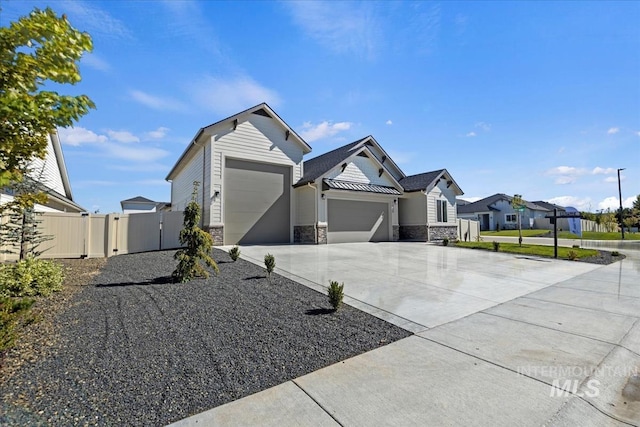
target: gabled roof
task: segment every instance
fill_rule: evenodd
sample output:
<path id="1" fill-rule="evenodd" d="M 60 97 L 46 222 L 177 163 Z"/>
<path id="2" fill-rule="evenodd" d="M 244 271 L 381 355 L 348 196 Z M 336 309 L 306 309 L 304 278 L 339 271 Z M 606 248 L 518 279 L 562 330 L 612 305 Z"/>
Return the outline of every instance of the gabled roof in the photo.
<path id="1" fill-rule="evenodd" d="M 363 138 L 309 160 L 304 161 L 304 175 L 293 187 L 298 187 L 313 182 L 318 178 L 330 171 L 333 168 L 341 163 L 353 154 L 353 149 L 367 138 Z"/>
<path id="2" fill-rule="evenodd" d="M 431 187 L 435 187 L 440 179 L 447 179 L 447 185 L 455 185 L 460 196 L 464 193 L 453 179 L 446 169 L 441 169 L 439 170 L 413 175 L 402 178 L 399 182 L 406 192 L 424 191 Z"/>
<path id="3" fill-rule="evenodd" d="M 469 204 L 463 205 L 458 205 L 457 209 L 458 213 L 466 213 L 485 212 L 498 210 L 493 205 L 497 202 L 503 200 L 510 203 L 513 197 L 502 193 L 498 193 L 493 195 Z M 548 211 L 548 209 L 531 202 L 523 200 L 525 207 L 531 210 Z"/>
<path id="4" fill-rule="evenodd" d="M 553 211 L 553 209 L 557 209 L 562 211 L 566 211 L 566 208 L 562 206 L 543 201 L 535 201 L 531 203 L 533 203 L 544 208 L 545 208 L 550 211 Z"/>
<path id="5" fill-rule="evenodd" d="M 288 137 L 292 137 L 303 148 L 303 154 L 306 154 L 312 151 L 311 147 L 283 120 L 276 113 L 267 103 L 262 103 L 233 115 L 204 127 L 200 128 L 192 140 L 173 167 L 165 179 L 167 180 L 171 180 L 173 174 L 188 154 L 196 145 L 201 135 L 218 125 L 225 122 L 231 122 L 244 115 L 252 113 L 269 117 L 277 121 L 287 133 Z"/>
<path id="6" fill-rule="evenodd" d="M 401 169 L 399 168 L 371 135 L 368 136 L 304 162 L 304 175 L 293 187 L 298 187 L 313 182 L 343 162 L 366 146 L 375 146 L 383 155 L 383 159 L 379 159 L 371 153 L 377 163 L 381 164 L 384 168 L 388 169 L 385 163 L 388 161 L 403 177 L 405 176 Z M 397 181 L 390 172 L 389 174 L 394 182 Z"/>
<path id="7" fill-rule="evenodd" d="M 139 203 L 143 203 L 154 204 L 159 203 L 146 198 L 141 196 L 137 196 L 132 198 L 124 200 L 122 200 L 120 204 L 128 202 Z"/>

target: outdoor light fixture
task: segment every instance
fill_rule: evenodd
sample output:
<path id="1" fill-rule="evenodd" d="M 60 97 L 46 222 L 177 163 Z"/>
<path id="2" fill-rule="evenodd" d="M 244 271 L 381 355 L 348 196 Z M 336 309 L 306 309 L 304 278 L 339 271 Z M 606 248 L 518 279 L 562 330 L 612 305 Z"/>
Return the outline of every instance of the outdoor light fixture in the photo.
<path id="1" fill-rule="evenodd" d="M 321 199 L 324 200 L 326 199 L 326 197 L 325 193 L 322 193 L 321 195 Z"/>

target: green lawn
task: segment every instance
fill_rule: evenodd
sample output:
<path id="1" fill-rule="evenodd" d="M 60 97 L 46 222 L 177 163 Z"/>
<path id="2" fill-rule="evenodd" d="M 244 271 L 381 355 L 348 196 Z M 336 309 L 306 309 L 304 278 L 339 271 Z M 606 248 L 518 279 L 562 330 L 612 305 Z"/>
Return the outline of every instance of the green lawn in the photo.
<path id="1" fill-rule="evenodd" d="M 483 236 L 493 236 L 516 237 L 520 236 L 518 230 L 502 230 L 498 232 L 496 231 L 482 231 L 481 234 Z M 528 229 L 522 229 L 522 237 L 535 237 L 547 235 L 549 232 L 549 230 L 533 229 L 534 230 Z"/>
<path id="2" fill-rule="evenodd" d="M 606 233 L 604 232 L 583 232 L 582 240 L 621 240 L 621 232 L 616 232 Z M 553 237 L 553 232 L 549 230 L 533 229 L 535 230 L 526 229 L 522 229 L 522 237 Z M 499 231 L 482 231 L 480 235 L 489 237 L 493 236 L 510 237 L 518 237 L 518 230 L 503 230 Z M 567 231 L 558 231 L 558 238 L 565 239 L 580 239 L 580 237 Z M 625 231 L 625 240 L 640 240 L 640 233 L 630 233 Z"/>
<path id="3" fill-rule="evenodd" d="M 547 246 L 523 244 L 521 247 L 516 243 L 500 243 L 499 252 L 513 253 L 546 257 L 554 257 L 554 250 L 553 246 Z M 577 258 L 583 258 L 597 255 L 597 250 L 576 248 L 558 247 L 558 258 L 569 259 L 569 252 L 574 250 L 577 255 Z M 459 247 L 487 250 L 493 251 L 493 242 L 459 242 L 454 244 Z"/>
<path id="4" fill-rule="evenodd" d="M 586 231 L 582 233 L 582 239 L 587 240 L 621 240 L 621 232 L 586 232 Z M 580 237 L 576 235 L 566 231 L 558 232 L 558 238 L 571 239 L 580 239 Z M 640 233 L 629 233 L 625 231 L 625 240 L 640 240 Z"/>

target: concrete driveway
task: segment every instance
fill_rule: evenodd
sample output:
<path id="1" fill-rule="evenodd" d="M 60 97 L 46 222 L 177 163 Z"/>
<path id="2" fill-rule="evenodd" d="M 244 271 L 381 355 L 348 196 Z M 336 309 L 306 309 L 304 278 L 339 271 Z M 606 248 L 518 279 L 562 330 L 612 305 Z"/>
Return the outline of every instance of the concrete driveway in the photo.
<path id="1" fill-rule="evenodd" d="M 597 264 L 571 263 L 560 260 L 541 260 L 501 253 L 493 254 L 485 252 L 413 242 L 387 242 L 383 243 L 353 243 L 332 245 L 248 246 L 241 249 L 243 258 L 261 264 L 265 254 L 270 253 L 275 256 L 278 272 L 324 293 L 331 279 L 345 284 L 346 302 L 414 332 L 444 324 L 598 268 Z"/>
<path id="2" fill-rule="evenodd" d="M 322 291 L 329 279 L 345 281 L 345 292 L 355 304 L 416 332 L 410 337 L 182 421 L 175 425 L 262 425 L 285 426 L 318 425 L 367 426 L 371 425 L 588 426 L 611 426 L 640 425 L 640 253 L 630 251 L 626 260 L 605 267 L 558 260 L 533 260 L 510 255 L 412 243 L 373 243 L 318 246 L 242 247 L 242 257 L 261 263 L 265 253 L 274 254 L 280 271 Z"/>

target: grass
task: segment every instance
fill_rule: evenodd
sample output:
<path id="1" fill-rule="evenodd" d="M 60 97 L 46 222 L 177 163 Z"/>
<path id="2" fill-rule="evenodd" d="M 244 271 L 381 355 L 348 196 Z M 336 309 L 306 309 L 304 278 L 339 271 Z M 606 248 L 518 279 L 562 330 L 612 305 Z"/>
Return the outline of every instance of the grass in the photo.
<path id="1" fill-rule="evenodd" d="M 548 257 L 554 257 L 554 250 L 553 246 L 547 246 L 523 244 L 521 247 L 516 243 L 502 243 L 501 241 L 499 252 L 513 253 L 518 254 Z M 578 259 L 585 258 L 597 255 L 597 251 L 590 249 L 558 247 L 558 257 L 568 259 L 570 258 L 569 251 L 576 251 Z M 456 246 L 460 247 L 493 251 L 493 242 L 457 242 Z"/>
<path id="2" fill-rule="evenodd" d="M 517 229 L 515 230 L 511 230 L 491 231 L 482 231 L 481 234 L 483 236 L 493 236 L 514 237 L 518 237 L 519 233 Z M 532 229 L 522 229 L 522 237 L 535 237 L 547 235 L 549 232 L 549 230 L 536 229 L 530 230 Z"/>
<path id="3" fill-rule="evenodd" d="M 621 240 L 621 232 L 588 232 L 586 231 L 582 233 L 582 239 L 587 240 Z M 558 232 L 558 238 L 571 239 L 580 239 L 580 237 L 576 235 L 566 231 Z M 625 240 L 640 240 L 640 233 L 630 233 L 625 231 Z"/>
<path id="4" fill-rule="evenodd" d="M 621 232 L 588 232 L 586 231 L 582 233 L 582 239 L 587 240 L 621 240 Z M 553 231 L 541 229 L 526 230 L 522 229 L 522 237 L 542 237 L 544 236 L 553 237 Z M 500 231 L 482 231 L 480 236 L 518 237 L 518 230 L 502 230 Z M 558 238 L 565 239 L 580 239 L 580 237 L 567 231 L 558 231 Z M 625 240 L 640 240 L 640 233 L 630 233 L 625 231 Z"/>

